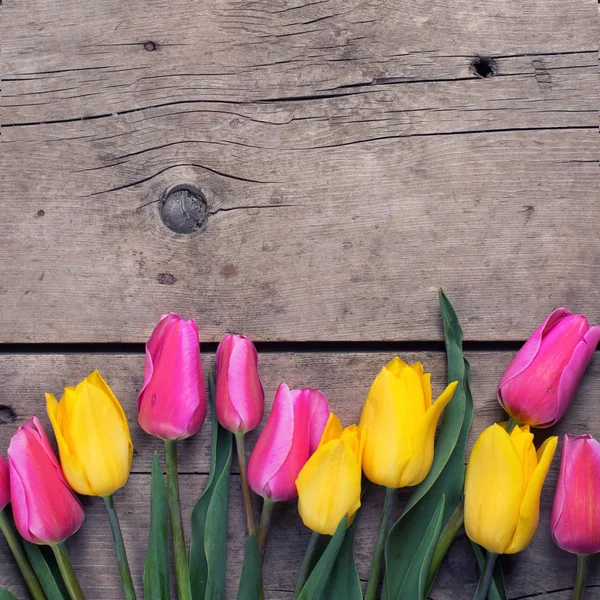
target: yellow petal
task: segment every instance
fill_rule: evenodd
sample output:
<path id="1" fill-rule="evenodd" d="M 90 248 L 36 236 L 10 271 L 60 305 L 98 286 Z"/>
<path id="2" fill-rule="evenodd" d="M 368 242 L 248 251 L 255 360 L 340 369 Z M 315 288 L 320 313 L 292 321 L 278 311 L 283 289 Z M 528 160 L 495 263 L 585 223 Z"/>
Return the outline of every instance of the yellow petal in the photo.
<path id="1" fill-rule="evenodd" d="M 467 466 L 465 485 L 465 529 L 469 538 L 492 552 L 503 553 L 510 544 L 517 525 L 522 498 L 523 482 L 523 474 L 519 455 L 507 432 L 500 425 L 494 424 L 483 431 L 473 447 Z"/>
<path id="2" fill-rule="evenodd" d="M 387 366 L 382 369 L 375 379 L 369 391 L 361 416 L 359 426 L 363 430 L 364 440 L 364 447 L 362 464 L 365 475 L 376 484 L 394 488 L 399 486 L 402 471 L 412 454 L 410 430 L 411 426 L 406 417 L 406 412 L 400 400 L 401 391 L 398 377 Z M 393 363 L 397 366 L 401 359 L 394 359 Z"/>
<path id="3" fill-rule="evenodd" d="M 408 365 L 397 356 L 386 365 L 385 369 L 387 369 L 394 377 L 398 378 L 407 367 L 408 369 Z"/>
<path id="4" fill-rule="evenodd" d="M 339 439 L 341 436 L 343 431 L 343 427 L 339 418 L 332 412 L 330 412 L 328 420 L 320 441 L 318 445 L 323 445 L 328 442 L 335 439 Z"/>
<path id="5" fill-rule="evenodd" d="M 536 452 L 533 442 L 534 437 L 528 425 L 521 426 L 523 427 L 516 426 L 510 434 L 510 438 L 514 445 L 520 457 L 523 471 L 523 483 L 524 487 L 522 493 L 524 494 L 527 485 L 538 463 Z"/>
<path id="6" fill-rule="evenodd" d="M 350 521 L 360 506 L 361 482 L 361 471 L 354 448 L 359 448 L 358 432 L 354 429 L 350 434 L 344 435 L 339 439 L 331 441 L 319 447 L 302 469 L 296 481 L 298 492 L 298 510 L 305 525 L 320 534 L 333 535 L 342 518 L 347 514 Z"/>
<path id="7" fill-rule="evenodd" d="M 509 554 L 519 552 L 527 547 L 533 538 L 537 529 L 539 518 L 539 513 L 540 497 L 543 485 L 545 480 L 557 446 L 558 437 L 549 437 L 540 448 L 540 462 L 536 467 L 526 488 L 524 496 L 520 507 L 518 523 L 511 542 L 507 549 L 503 552 Z"/>
<path id="8" fill-rule="evenodd" d="M 429 373 L 424 373 L 421 377 L 421 381 L 423 389 L 424 397 L 424 403 L 426 410 L 430 410 L 429 409 L 432 403 L 432 391 L 430 379 L 432 375 Z"/>
<path id="9" fill-rule="evenodd" d="M 65 423 L 64 397 L 60 404 L 52 394 L 45 393 L 47 412 L 56 437 L 62 469 L 69 486 L 78 493 L 85 495 L 92 495 L 93 491 L 87 478 L 81 462 L 75 453 L 71 449 L 63 433 L 61 423 Z"/>
<path id="10" fill-rule="evenodd" d="M 431 468 L 434 454 L 434 440 L 436 427 L 442 411 L 452 398 L 457 386 L 457 382 L 451 382 L 420 420 L 413 433 L 412 444 L 413 451 L 412 456 L 405 466 L 402 472 L 399 487 L 404 487 L 416 485 L 425 479 Z"/>

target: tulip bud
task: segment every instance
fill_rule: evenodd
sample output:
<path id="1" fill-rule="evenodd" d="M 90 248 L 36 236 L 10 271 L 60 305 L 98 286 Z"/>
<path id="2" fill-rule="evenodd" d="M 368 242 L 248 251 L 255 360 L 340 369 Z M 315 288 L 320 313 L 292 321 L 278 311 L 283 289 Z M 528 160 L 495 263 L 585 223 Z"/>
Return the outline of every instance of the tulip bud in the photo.
<path id="1" fill-rule="evenodd" d="M 153 331 L 146 345 L 146 357 L 143 386 L 137 400 L 138 418 L 141 427 L 148 433 L 165 440 L 175 440 L 189 438 L 200 430 L 206 415 L 206 392 L 200 357 L 200 351 L 197 326 L 194 319 L 186 321 L 178 315 L 170 313 L 162 316 Z"/>
<path id="2" fill-rule="evenodd" d="M 511 362 L 500 381 L 498 389 L 498 398 L 501 405 L 510 416 L 518 422 L 528 424 L 534 427 L 549 427 L 559 421 L 564 415 L 573 399 L 588 364 L 600 340 L 600 326 L 590 324 L 584 316 L 572 314 L 564 308 L 559 308 L 550 314 L 524 345 Z"/>
<path id="3" fill-rule="evenodd" d="M 216 354 L 216 413 L 219 421 L 223 427 L 234 433 L 245 433 L 256 428 L 262 419 L 264 410 L 264 393 L 258 373 L 258 356 L 253 343 L 245 336 L 227 334 L 219 344 Z"/>
<path id="4" fill-rule="evenodd" d="M 377 484 L 391 488 L 396 488 L 417 485 L 427 476 L 433 461 L 435 429 L 442 411 L 451 399 L 457 386 L 457 382 L 450 383 L 433 404 L 429 372 L 425 373 L 422 365 L 418 363 L 409 366 L 396 356 L 376 377 L 369 391 L 360 419 L 360 425 L 364 432 L 363 470 L 368 479 Z"/>
<path id="5" fill-rule="evenodd" d="M 308 460 L 302 469 L 296 481 L 298 493 L 298 511 L 305 525 L 320 534 L 333 535 L 343 517 L 347 515 L 350 524 L 361 505 L 361 496 L 362 456 L 364 436 L 356 424 L 343 429 L 338 417 L 331 413 L 317 450 Z"/>
<path id="6" fill-rule="evenodd" d="M 329 417 L 329 408 L 326 398 L 319 390 L 308 388 L 290 390 L 286 384 L 281 383 L 277 391 L 271 412 L 251 454 L 248 466 L 248 482 L 253 491 L 257 494 L 275 501 L 285 501 L 298 496 L 295 482 L 303 466 L 318 446 Z"/>
<path id="7" fill-rule="evenodd" d="M 8 450 L 11 496 L 13 515 L 18 531 L 25 540 L 37 544 L 57 544 L 74 534 L 82 525 L 84 518 L 84 512 L 81 504 L 69 487 L 46 434 L 39 420 L 34 416 L 18 429 L 12 438 Z"/>
<path id="8" fill-rule="evenodd" d="M 466 533 L 471 540 L 492 552 L 500 554 L 514 554 L 526 548 L 533 538 L 539 522 L 539 507 L 541 491 L 557 445 L 558 437 L 549 437 L 536 452 L 529 426 L 516 426 L 510 434 L 498 424 L 494 424 L 483 431 L 474 446 L 467 465 L 464 496 L 465 500 L 464 516 Z"/>
<path id="9" fill-rule="evenodd" d="M 6 507 L 10 502 L 10 493 L 9 470 L 8 464 L 0 454 L 0 511 Z"/>
<path id="10" fill-rule="evenodd" d="M 551 529 L 554 540 L 558 546 L 569 552 L 577 554 L 594 554 L 600 552 L 600 443 L 590 435 L 574 436 L 567 434 L 564 438 L 562 450 L 560 472 L 551 515 Z"/>
<path id="11" fill-rule="evenodd" d="M 133 452 L 133 448 L 126 416 L 117 399 L 98 371 L 96 370 L 75 387 L 66 387 L 60 404 L 52 394 L 46 393 L 47 410 L 57 440 L 63 472 L 71 488 L 81 494 L 93 496 L 109 496 L 126 484 L 129 475 Z"/>

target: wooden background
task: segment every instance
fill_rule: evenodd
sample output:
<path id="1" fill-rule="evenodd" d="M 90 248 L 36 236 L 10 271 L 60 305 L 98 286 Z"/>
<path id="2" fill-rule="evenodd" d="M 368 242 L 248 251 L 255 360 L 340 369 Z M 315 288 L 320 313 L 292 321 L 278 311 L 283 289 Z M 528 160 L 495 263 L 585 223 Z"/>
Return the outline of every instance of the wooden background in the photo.
<path id="1" fill-rule="evenodd" d="M 259 342 L 261 372 L 269 404 L 279 381 L 321 387 L 346 424 L 356 420 L 372 378 L 394 354 L 425 362 L 439 394 L 445 382 L 445 367 L 436 291 L 441 285 L 456 307 L 465 331 L 476 409 L 473 436 L 502 414 L 495 399 L 497 381 L 516 350 L 548 312 L 561 304 L 600 322 L 600 218 L 598 153 L 598 8 L 593 0 L 314 0 L 244 1 L 222 0 L 9 0 L 0 7 L 2 52 L 0 287 L 0 452 L 4 453 L 15 428 L 36 412 L 45 423 L 43 393 L 56 393 L 98 367 L 125 406 L 137 448 L 129 484 L 116 496 L 136 583 L 140 584 L 147 534 L 151 451 L 159 446 L 136 426 L 135 399 L 142 381 L 143 344 L 160 314 L 172 310 L 197 319 L 204 348 L 204 368 L 211 367 L 216 343 L 226 331 L 243 332 Z M 509 600 L 570 598 L 576 560 L 552 545 L 547 522 L 559 465 L 556 459 L 544 491 L 540 528 L 532 545 L 520 555 L 503 558 Z M 100 501 L 86 499 L 87 522 L 68 544 L 89 600 L 122 599 L 108 525 Z M 291 504 L 277 506 L 266 561 L 266 598 L 289 599 L 308 536 Z M 478 577 L 468 543 L 458 539 L 431 595 L 432 600 L 470 599 Z M 551 433 L 600 433 L 600 360 L 595 357 L 572 411 Z M 182 448 L 182 496 L 187 516 L 205 484 L 208 466 L 209 427 Z M 355 549 L 361 577 L 366 579 L 383 496 L 373 488 L 366 495 Z M 237 477 L 232 478 L 230 521 L 230 597 L 234 598 L 243 552 L 243 512 Z M 0 583 L 27 597 L 5 544 L 0 543 Z M 591 565 L 588 599 L 600 589 L 600 560 Z M 194 229 L 190 234 L 172 232 L 163 220 L 176 227 Z M 408 494 L 401 494 L 395 510 L 398 514 Z"/>

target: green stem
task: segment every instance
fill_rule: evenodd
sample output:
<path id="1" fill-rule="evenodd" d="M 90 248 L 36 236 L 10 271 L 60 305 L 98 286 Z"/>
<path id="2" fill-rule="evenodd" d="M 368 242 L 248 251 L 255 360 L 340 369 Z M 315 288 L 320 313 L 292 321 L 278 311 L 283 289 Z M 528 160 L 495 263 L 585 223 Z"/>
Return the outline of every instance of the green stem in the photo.
<path id="1" fill-rule="evenodd" d="M 85 600 L 85 598 L 73 568 L 65 546 L 63 541 L 58 543 L 50 545 L 55 557 L 64 582 L 69 594 L 71 600 Z"/>
<path id="2" fill-rule="evenodd" d="M 578 558 L 577 567 L 577 572 L 573 596 L 573 600 L 581 600 L 583 597 L 587 575 L 589 562 L 589 555 L 584 555 L 580 554 L 577 558 Z"/>
<path id="3" fill-rule="evenodd" d="M 464 497 L 448 521 L 439 538 L 433 554 L 427 576 L 426 584 L 427 596 L 436 579 L 440 566 L 454 539 L 464 524 Z"/>
<path id="4" fill-rule="evenodd" d="M 248 484 L 247 473 L 247 466 L 245 450 L 244 432 L 235 433 L 236 446 L 238 461 L 240 471 L 242 492 L 244 501 L 246 516 L 248 532 L 249 535 L 256 534 L 256 526 L 252 502 L 251 492 Z"/>
<path id="5" fill-rule="evenodd" d="M 126 600 L 136 600 L 136 596 L 125 548 L 119 521 L 114 505 L 114 500 L 112 495 L 103 497 L 106 509 L 108 514 L 114 542 L 118 561 L 121 578 L 125 593 Z"/>
<path id="6" fill-rule="evenodd" d="M 473 600 L 486 600 L 493 575 L 494 567 L 499 554 L 492 552 L 487 552 L 483 568 L 477 589 L 473 598 Z"/>
<path id="7" fill-rule="evenodd" d="M 165 440 L 166 454 L 167 491 L 172 544 L 174 557 L 177 592 L 179 600 L 191 600 L 191 591 L 186 548 L 181 511 L 179 489 L 177 463 L 177 440 Z"/>
<path id="8" fill-rule="evenodd" d="M 273 507 L 275 503 L 274 500 L 265 497 L 262 510 L 258 533 L 258 542 L 260 551 L 263 558 L 265 553 L 267 537 L 270 525 L 272 515 Z"/>
<path id="9" fill-rule="evenodd" d="M 293 598 L 296 600 L 299 596 L 309 576 L 313 566 L 315 554 L 321 535 L 317 532 L 313 531 L 306 550 L 303 561 L 299 577 L 295 589 Z"/>
<path id="10" fill-rule="evenodd" d="M 383 555 L 385 540 L 386 540 L 395 492 L 395 488 L 387 488 L 381 521 L 376 541 L 372 564 L 369 577 L 365 598 L 365 600 L 375 600 L 379 585 L 381 566 L 381 560 Z"/>
<path id="11" fill-rule="evenodd" d="M 509 416 L 509 419 L 507 423 L 505 428 L 506 430 L 509 434 L 513 431 L 515 427 L 520 425 L 520 423 L 511 416 Z"/>
<path id="12" fill-rule="evenodd" d="M 46 600 L 45 595 L 40 585 L 28 559 L 25 553 L 18 534 L 3 508 L 0 512 L 0 529 L 4 535 L 16 561 L 25 582 L 34 600 Z"/>

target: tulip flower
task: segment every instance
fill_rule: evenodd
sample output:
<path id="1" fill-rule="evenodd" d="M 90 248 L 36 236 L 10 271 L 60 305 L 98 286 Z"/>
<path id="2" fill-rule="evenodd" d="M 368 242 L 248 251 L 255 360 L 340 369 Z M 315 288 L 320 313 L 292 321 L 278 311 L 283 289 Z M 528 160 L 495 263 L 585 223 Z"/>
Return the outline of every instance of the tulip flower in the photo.
<path id="1" fill-rule="evenodd" d="M 558 437 L 549 437 L 536 452 L 528 425 L 515 427 L 510 434 L 498 424 L 494 424 L 483 431 L 473 447 L 466 470 L 464 519 L 465 529 L 469 539 L 489 550 L 476 598 L 486 598 L 494 563 L 498 554 L 511 554 L 519 552 L 526 548 L 533 538 L 538 525 L 540 496 L 543 485 L 556 449 Z"/>
<path id="2" fill-rule="evenodd" d="M 10 492 L 9 473 L 9 469 L 8 464 L 0 454 L 0 510 L 3 510 L 10 502 Z"/>
<path id="3" fill-rule="evenodd" d="M 528 424 L 534 427 L 549 427 L 559 421 L 564 415 L 573 399 L 588 364 L 600 340 L 600 325 L 590 325 L 585 316 L 573 314 L 563 308 L 559 308 L 550 314 L 524 345 L 511 362 L 500 381 L 498 389 L 498 398 L 501 405 L 516 422 Z"/>
<path id="4" fill-rule="evenodd" d="M 34 416 L 18 429 L 12 438 L 8 451 L 11 497 L 14 521 L 21 536 L 26 540 L 35 544 L 47 544 L 51 546 L 72 600 L 83 600 L 83 594 L 73 570 L 63 541 L 78 531 L 84 521 L 84 512 L 81 504 L 69 487 L 46 434 L 39 420 Z"/>
<path id="5" fill-rule="evenodd" d="M 188 438 L 199 431 L 205 419 L 207 406 L 205 384 L 201 364 L 198 331 L 194 318 L 187 321 L 172 312 L 161 317 L 146 345 L 146 356 L 143 386 L 137 399 L 138 419 L 141 426 L 147 433 L 165 440 L 168 501 L 177 588 L 179 600 L 191 600 L 189 572 L 181 511 L 177 467 L 177 440 Z"/>
<path id="6" fill-rule="evenodd" d="M 137 401 L 139 423 L 147 433 L 165 440 L 178 440 L 190 437 L 199 431 L 205 419 L 207 406 L 205 384 L 201 365 L 198 332 L 194 318 L 186 321 L 178 315 L 171 313 L 162 316 L 153 331 L 146 345 L 146 356 L 143 386 Z"/>
<path id="7" fill-rule="evenodd" d="M 258 373 L 258 356 L 254 344 L 245 336 L 227 334 L 220 343 L 216 352 L 216 397 L 215 401 L 217 417 L 221 425 L 235 435 L 238 460 L 249 535 L 256 534 L 256 528 L 250 490 L 248 484 L 244 434 L 254 429 L 262 420 L 264 409 L 264 392 Z"/>
<path id="8" fill-rule="evenodd" d="M 290 390 L 286 384 L 281 383 L 277 391 L 271 412 L 251 454 L 248 466 L 248 482 L 253 491 L 264 498 L 263 510 L 259 532 L 259 546 L 264 550 L 273 502 L 290 500 L 297 497 L 296 480 L 302 468 L 318 446 L 329 417 L 328 403 L 323 393 L 318 390 L 309 388 Z"/>
<path id="9" fill-rule="evenodd" d="M 363 458 L 363 469 L 368 479 L 377 484 L 392 488 L 397 488 L 417 485 L 427 476 L 433 461 L 435 429 L 441 413 L 453 396 L 457 382 L 451 382 L 433 404 L 429 373 L 424 373 L 423 366 L 419 363 L 408 365 L 396 357 L 385 366 L 376 377 L 369 391 L 360 419 L 360 425 L 365 431 L 365 444 Z"/>
<path id="10" fill-rule="evenodd" d="M 551 514 L 551 529 L 554 540 L 558 546 L 567 551 L 578 555 L 578 570 L 574 598 L 576 599 L 582 596 L 586 578 L 589 555 L 600 552 L 600 443 L 590 435 L 574 436 L 567 434 L 563 441 L 559 478 Z"/>
<path id="11" fill-rule="evenodd" d="M 246 336 L 227 334 L 219 344 L 216 354 L 216 407 L 217 417 L 222 426 L 233 433 L 245 433 L 256 428 L 262 419 L 264 410 L 264 392 L 258 373 L 258 356 L 253 343 Z"/>
<path id="12" fill-rule="evenodd" d="M 361 416 L 359 425 L 364 431 L 364 447 L 362 467 L 367 478 L 372 482 L 387 487 L 386 497 L 365 598 L 371 600 L 375 598 L 379 584 L 380 566 L 394 495 L 395 488 L 417 485 L 426 478 L 433 463 L 435 430 L 442 411 L 451 399 L 458 383 L 451 382 L 433 404 L 429 372 L 425 373 L 421 363 L 409 365 L 396 356 L 377 375 L 368 393 Z"/>
<path id="13" fill-rule="evenodd" d="M 302 469 L 296 481 L 298 493 L 298 511 L 305 525 L 320 534 L 333 535 L 344 516 L 348 515 L 348 524 L 351 524 L 356 512 L 360 507 L 363 444 L 364 438 L 361 431 L 355 424 L 343 429 L 339 418 L 331 413 L 317 450 L 308 460 Z"/>
<path id="14" fill-rule="evenodd" d="M 72 489 L 83 495 L 103 497 L 110 521 L 123 583 L 127 600 L 135 600 L 135 593 L 117 514 L 114 507 L 113 494 L 127 482 L 132 463 L 133 448 L 126 416 L 116 397 L 96 369 L 75 387 L 66 387 L 60 404 L 52 394 L 46 393 L 47 411 L 54 430 L 58 445 L 62 468 L 66 479 Z"/>

